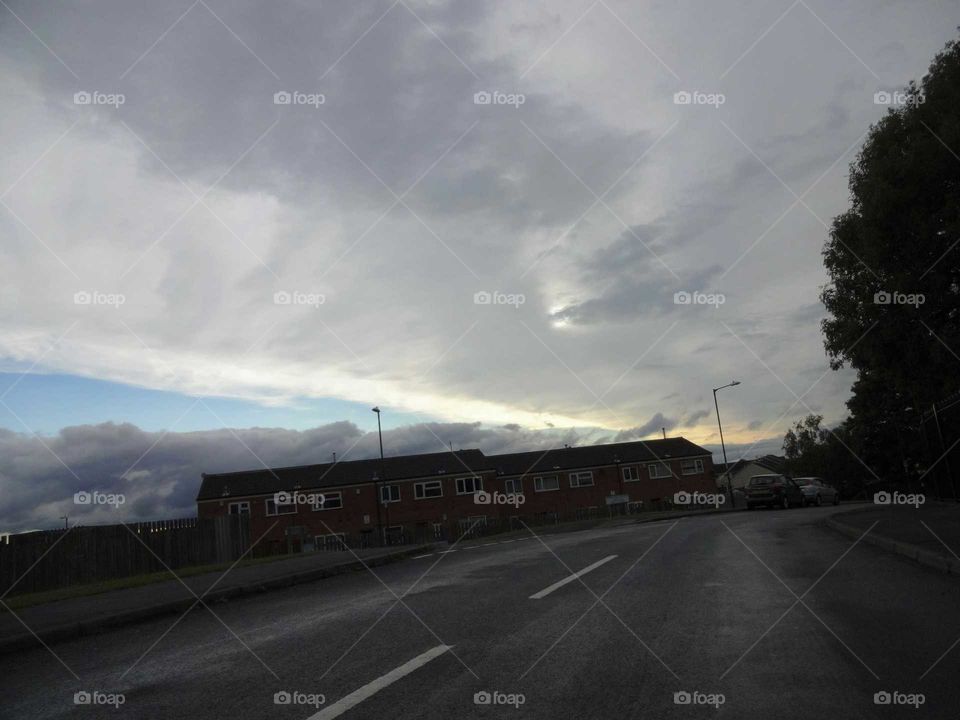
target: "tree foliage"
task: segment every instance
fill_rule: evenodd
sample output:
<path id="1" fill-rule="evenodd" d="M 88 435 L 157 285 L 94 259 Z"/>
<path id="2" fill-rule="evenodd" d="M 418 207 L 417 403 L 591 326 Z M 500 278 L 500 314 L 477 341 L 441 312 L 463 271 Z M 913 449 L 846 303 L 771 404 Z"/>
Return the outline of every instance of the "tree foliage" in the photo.
<path id="1" fill-rule="evenodd" d="M 922 471 L 924 451 L 919 414 L 946 395 L 960 390 L 960 43 L 952 40 L 935 58 L 919 84 L 911 83 L 904 93 L 905 102 L 891 110 L 869 130 L 866 141 L 850 169 L 851 208 L 835 218 L 822 255 L 829 279 L 820 296 L 830 316 L 822 324 L 826 351 L 834 370 L 848 365 L 858 371 L 848 406 L 851 417 L 839 428 L 821 432 L 818 417 L 808 418 L 787 433 L 783 447 L 797 453 L 794 462 L 815 463 L 833 441 L 861 466 L 847 470 L 865 480 L 912 482 Z"/>

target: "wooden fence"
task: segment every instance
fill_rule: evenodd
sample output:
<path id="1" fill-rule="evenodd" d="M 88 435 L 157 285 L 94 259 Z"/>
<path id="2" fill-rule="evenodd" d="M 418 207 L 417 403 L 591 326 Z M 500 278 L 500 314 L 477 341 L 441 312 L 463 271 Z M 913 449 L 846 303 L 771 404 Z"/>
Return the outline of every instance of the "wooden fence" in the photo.
<path id="1" fill-rule="evenodd" d="M 77 526 L 66 530 L 44 531 L 11 535 L 0 539 L 0 596 L 46 591 L 71 586 L 193 566 L 233 562 L 240 557 L 250 545 L 249 521 L 245 516 L 231 515 L 209 519 L 190 518 L 106 526 Z"/>

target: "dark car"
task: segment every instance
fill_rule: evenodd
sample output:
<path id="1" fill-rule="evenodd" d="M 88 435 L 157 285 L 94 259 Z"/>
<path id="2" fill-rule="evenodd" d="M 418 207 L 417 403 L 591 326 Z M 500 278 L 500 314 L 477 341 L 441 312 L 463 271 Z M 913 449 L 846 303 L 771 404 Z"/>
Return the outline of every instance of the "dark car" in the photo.
<path id="1" fill-rule="evenodd" d="M 752 476 L 746 488 L 747 509 L 751 509 L 761 506 L 789 508 L 802 506 L 804 502 L 803 493 L 793 480 L 784 475 L 775 474 Z"/>

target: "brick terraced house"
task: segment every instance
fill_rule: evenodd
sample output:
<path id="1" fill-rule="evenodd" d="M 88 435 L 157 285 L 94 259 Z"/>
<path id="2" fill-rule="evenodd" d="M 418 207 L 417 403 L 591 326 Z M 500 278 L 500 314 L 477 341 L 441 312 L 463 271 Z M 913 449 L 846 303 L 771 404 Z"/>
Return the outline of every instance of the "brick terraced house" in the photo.
<path id="1" fill-rule="evenodd" d="M 433 539 L 454 539 L 470 528 L 521 527 L 520 522 L 541 523 L 669 507 L 676 492 L 715 492 L 711 453 L 682 437 L 485 456 L 479 449 L 390 457 L 322 464 L 203 475 L 197 501 L 199 518 L 230 514 L 247 515 L 252 541 L 260 540 L 261 551 L 275 552 L 338 546 L 342 537 L 352 545 L 377 545 L 380 526 L 388 542 Z"/>

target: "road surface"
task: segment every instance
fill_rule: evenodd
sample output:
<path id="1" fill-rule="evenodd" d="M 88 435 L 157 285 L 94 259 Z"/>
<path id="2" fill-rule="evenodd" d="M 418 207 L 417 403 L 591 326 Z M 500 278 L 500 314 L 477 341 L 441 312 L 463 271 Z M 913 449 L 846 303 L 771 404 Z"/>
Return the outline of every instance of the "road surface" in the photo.
<path id="1" fill-rule="evenodd" d="M 164 618 L 100 635 L 0 658 L 0 716 L 14 718 L 313 718 L 668 718 L 955 718 L 960 704 L 960 581 L 835 533 L 822 523 L 836 508 L 773 510 L 637 524 L 501 542 L 494 538 L 363 572 L 194 610 L 186 616 Z M 875 693 L 890 693 L 890 705 L 875 704 Z"/>

